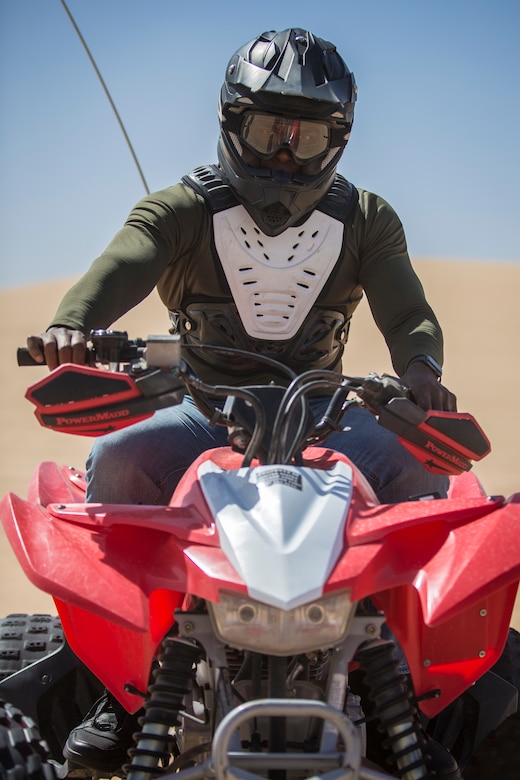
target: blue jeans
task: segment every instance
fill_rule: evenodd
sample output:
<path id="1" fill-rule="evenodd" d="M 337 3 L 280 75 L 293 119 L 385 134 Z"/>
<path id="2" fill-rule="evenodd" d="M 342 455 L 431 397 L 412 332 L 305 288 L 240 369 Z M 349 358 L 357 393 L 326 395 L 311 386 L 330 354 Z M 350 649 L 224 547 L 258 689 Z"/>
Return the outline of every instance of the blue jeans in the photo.
<path id="1" fill-rule="evenodd" d="M 227 429 L 222 427 L 211 427 L 190 398 L 186 397 L 182 404 L 157 411 L 152 417 L 137 424 L 97 439 L 87 461 L 87 501 L 103 503 L 167 504 L 182 475 L 194 460 L 205 450 L 227 445 Z M 442 496 L 446 495 L 448 481 L 446 477 L 432 474 L 425 470 L 413 456 L 401 446 L 394 434 L 380 426 L 370 412 L 362 408 L 350 407 L 342 419 L 342 429 L 329 436 L 325 443 L 327 447 L 340 451 L 349 457 L 364 474 L 382 503 L 396 503 L 414 496 L 436 492 Z M 326 408 L 327 400 L 315 398 L 310 401 L 313 412 L 317 418 Z"/>

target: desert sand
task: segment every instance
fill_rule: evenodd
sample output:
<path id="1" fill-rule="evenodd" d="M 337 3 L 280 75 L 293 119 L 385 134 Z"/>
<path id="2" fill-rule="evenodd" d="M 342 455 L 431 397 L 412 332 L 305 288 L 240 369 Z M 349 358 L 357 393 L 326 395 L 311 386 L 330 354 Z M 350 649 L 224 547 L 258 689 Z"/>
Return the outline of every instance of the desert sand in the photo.
<path id="1" fill-rule="evenodd" d="M 520 333 L 520 265 L 422 258 L 414 260 L 414 265 L 423 282 L 429 299 L 442 323 L 445 336 L 445 384 L 457 394 L 460 410 L 472 412 L 492 442 L 492 452 L 486 459 L 475 465 L 474 470 L 488 494 L 509 496 L 520 491 L 518 439 L 520 428 L 517 411 L 520 388 L 520 364 L 517 338 Z M 27 335 L 45 329 L 62 295 L 74 279 L 0 291 L 0 428 L 2 440 L 0 451 L 0 497 L 11 491 L 25 498 L 32 471 L 40 461 L 50 460 L 82 468 L 91 443 L 88 438 L 59 434 L 41 428 L 33 415 L 32 406 L 24 397 L 25 388 L 45 375 L 46 368 L 18 368 L 16 364 L 16 346 L 23 346 Z M 51 598 L 35 589 L 24 577 L 0 529 L 0 615 L 12 612 L 56 612 Z M 392 372 L 385 344 L 373 323 L 365 300 L 355 315 L 344 363 L 345 373 Z M 167 332 L 167 313 L 153 292 L 147 300 L 117 323 L 132 337 Z M 520 610 L 518 600 L 513 624 L 520 629 Z"/>

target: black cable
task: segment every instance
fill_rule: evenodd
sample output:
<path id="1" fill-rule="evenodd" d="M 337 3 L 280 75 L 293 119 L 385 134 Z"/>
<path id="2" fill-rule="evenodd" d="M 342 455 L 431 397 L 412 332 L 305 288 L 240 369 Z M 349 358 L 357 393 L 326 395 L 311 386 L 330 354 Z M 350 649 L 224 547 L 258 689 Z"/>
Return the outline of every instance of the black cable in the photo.
<path id="1" fill-rule="evenodd" d="M 253 356 L 260 363 L 272 368 L 278 373 L 291 381 L 297 378 L 296 373 L 286 365 L 273 358 L 261 353 L 252 353 L 246 350 L 241 349 L 210 344 L 190 344 L 181 344 L 182 349 L 188 352 L 195 350 L 214 352 L 221 354 L 222 356 L 237 357 L 243 357 L 249 359 Z"/>
<path id="2" fill-rule="evenodd" d="M 147 194 L 151 194 L 135 152 L 117 109 L 102 76 L 92 55 L 65 1 L 66 0 L 60 0 L 85 50 L 103 88 L 122 131 L 134 161 Z"/>
<path id="3" fill-rule="evenodd" d="M 289 428 L 290 411 L 295 409 L 295 401 L 300 400 L 300 408 L 303 416 L 305 405 L 303 395 L 322 387 L 332 388 L 341 385 L 347 386 L 345 377 L 329 370 L 311 370 L 296 377 L 288 387 L 280 405 L 273 427 L 269 463 L 286 462 L 283 458 L 287 454 L 283 451 L 287 445 L 287 436 Z M 301 436 L 302 428 L 301 424 L 297 432 Z M 291 448 L 291 453 L 295 450 Z"/>
<path id="4" fill-rule="evenodd" d="M 337 381 L 324 379 L 317 379 L 313 381 L 309 381 L 308 384 L 299 386 L 287 400 L 284 419 L 285 426 L 280 432 L 280 440 L 277 444 L 278 449 L 277 452 L 280 462 L 287 463 L 295 456 L 297 449 L 302 447 L 303 442 L 302 437 L 305 431 L 305 404 L 304 397 L 313 393 L 317 393 L 319 389 L 328 390 L 342 384 L 340 376 Z M 301 400 L 301 417 L 297 432 L 294 436 L 292 442 L 288 443 L 289 428 L 290 418 L 296 414 L 296 405 Z"/>

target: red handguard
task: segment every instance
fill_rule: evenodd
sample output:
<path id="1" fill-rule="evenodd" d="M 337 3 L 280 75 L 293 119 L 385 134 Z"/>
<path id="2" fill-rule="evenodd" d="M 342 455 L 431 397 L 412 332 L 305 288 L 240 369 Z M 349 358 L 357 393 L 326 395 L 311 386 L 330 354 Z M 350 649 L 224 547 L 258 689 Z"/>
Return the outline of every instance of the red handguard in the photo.
<path id="1" fill-rule="evenodd" d="M 62 364 L 42 380 L 28 388 L 25 397 L 36 406 L 35 415 L 42 426 L 58 431 L 86 436 L 97 436 L 120 429 L 152 416 L 156 409 L 180 403 L 185 393 L 185 386 L 172 373 L 156 370 L 136 378 L 122 372 L 115 372 L 74 364 Z"/>
<path id="2" fill-rule="evenodd" d="M 468 413 L 436 411 L 425 411 L 406 398 L 396 398 L 380 409 L 379 418 L 380 424 L 397 434 L 400 443 L 416 457 L 426 469 L 433 473 L 446 474 L 458 474 L 471 469 L 473 460 L 480 460 L 491 451 L 490 442 L 472 415 Z"/>

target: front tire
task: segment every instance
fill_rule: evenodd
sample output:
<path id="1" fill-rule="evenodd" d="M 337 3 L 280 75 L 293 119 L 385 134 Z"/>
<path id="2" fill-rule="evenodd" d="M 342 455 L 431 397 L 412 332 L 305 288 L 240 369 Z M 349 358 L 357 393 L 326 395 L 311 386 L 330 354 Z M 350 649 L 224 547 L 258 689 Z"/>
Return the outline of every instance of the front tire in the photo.
<path id="1" fill-rule="evenodd" d="M 464 771 L 464 780 L 488 780 L 493 777 L 502 780 L 517 780 L 520 776 L 520 712 L 517 712 L 506 719 L 493 731 L 486 737 L 480 745 L 475 756 L 471 759 Z"/>
<path id="2" fill-rule="evenodd" d="M 0 699 L 8 701 L 28 718 L 37 727 L 55 765 L 62 765 L 64 760 L 62 750 L 72 728 L 78 725 L 102 692 L 103 686 L 71 650 L 58 617 L 45 614 L 12 614 L 0 619 Z M 19 773 L 14 773 L 7 780 L 19 780 Z"/>
<path id="3" fill-rule="evenodd" d="M 48 752 L 46 744 L 41 738 L 38 728 L 31 719 L 24 716 L 22 712 L 10 704 L 0 700 L 0 780 L 56 780 L 54 769 L 48 761 Z"/>

